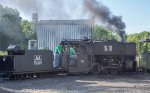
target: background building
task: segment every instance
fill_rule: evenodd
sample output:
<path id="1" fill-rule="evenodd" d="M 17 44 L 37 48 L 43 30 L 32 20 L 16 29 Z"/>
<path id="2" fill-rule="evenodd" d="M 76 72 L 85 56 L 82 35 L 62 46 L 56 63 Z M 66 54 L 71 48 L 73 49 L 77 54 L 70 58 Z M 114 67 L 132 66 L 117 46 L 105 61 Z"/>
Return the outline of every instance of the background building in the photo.
<path id="1" fill-rule="evenodd" d="M 62 39 L 80 39 L 84 37 L 84 36 L 88 38 L 89 39 L 93 38 L 92 37 L 92 31 L 94 23 L 94 21 L 92 20 L 42 20 L 38 21 L 38 17 L 37 14 L 34 14 L 33 17 L 33 21 L 36 25 L 37 39 L 37 43 L 38 43 L 37 45 L 38 49 L 42 49 L 47 48 L 51 50 L 54 50 L 55 46 L 59 44 Z"/>

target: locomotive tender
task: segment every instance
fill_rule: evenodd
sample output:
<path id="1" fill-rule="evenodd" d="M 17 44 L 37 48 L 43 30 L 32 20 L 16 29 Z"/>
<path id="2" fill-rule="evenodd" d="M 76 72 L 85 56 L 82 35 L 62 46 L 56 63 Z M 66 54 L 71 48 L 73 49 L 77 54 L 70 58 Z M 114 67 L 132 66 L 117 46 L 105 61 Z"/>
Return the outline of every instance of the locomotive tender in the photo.
<path id="1" fill-rule="evenodd" d="M 136 69 L 136 63 L 135 59 L 136 55 L 136 44 L 134 43 L 128 43 L 113 41 L 102 41 L 82 40 L 64 40 L 60 42 L 62 42 L 64 51 L 62 55 L 61 65 L 60 69 L 53 68 L 53 62 L 54 58 L 53 53 L 51 50 L 22 50 L 17 46 L 9 47 L 7 53 L 8 51 L 8 56 L 1 56 L 0 59 L 0 73 L 2 77 L 13 79 L 19 78 L 32 77 L 36 76 L 37 77 L 45 76 L 50 75 L 53 73 L 59 73 L 64 72 L 68 74 L 73 73 L 88 73 L 97 74 L 105 72 L 113 74 L 119 73 L 117 72 L 122 71 L 135 71 Z M 76 55 L 77 57 L 75 60 L 74 64 L 70 65 L 70 59 L 69 50 L 71 46 L 75 46 Z"/>

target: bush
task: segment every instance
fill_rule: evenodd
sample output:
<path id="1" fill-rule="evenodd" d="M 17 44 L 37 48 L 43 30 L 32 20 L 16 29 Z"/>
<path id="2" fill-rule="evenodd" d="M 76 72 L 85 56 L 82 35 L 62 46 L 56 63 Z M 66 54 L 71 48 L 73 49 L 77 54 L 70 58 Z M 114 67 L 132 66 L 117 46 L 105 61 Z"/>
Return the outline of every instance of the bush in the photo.
<path id="1" fill-rule="evenodd" d="M 7 54 L 7 52 L 5 51 L 0 51 L 0 56 L 8 55 Z"/>

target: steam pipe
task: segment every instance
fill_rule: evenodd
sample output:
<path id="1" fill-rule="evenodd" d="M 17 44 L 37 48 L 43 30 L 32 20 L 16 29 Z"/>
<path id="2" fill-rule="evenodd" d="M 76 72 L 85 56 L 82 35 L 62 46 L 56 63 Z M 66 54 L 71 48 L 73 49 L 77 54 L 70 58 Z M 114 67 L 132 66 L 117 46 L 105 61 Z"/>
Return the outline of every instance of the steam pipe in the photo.
<path id="1" fill-rule="evenodd" d="M 125 42 L 125 31 L 119 31 L 120 41 L 121 42 Z"/>

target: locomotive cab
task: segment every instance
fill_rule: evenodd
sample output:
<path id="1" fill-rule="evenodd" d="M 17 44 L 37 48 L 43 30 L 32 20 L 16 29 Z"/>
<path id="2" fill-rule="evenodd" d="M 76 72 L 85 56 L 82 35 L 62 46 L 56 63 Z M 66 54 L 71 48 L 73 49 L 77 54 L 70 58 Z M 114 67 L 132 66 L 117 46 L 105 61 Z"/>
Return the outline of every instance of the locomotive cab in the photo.
<path id="1" fill-rule="evenodd" d="M 88 60 L 88 56 L 86 48 L 87 48 L 87 43 L 86 41 L 74 40 L 64 40 L 66 41 L 62 41 L 63 45 L 64 53 L 63 51 L 62 62 L 62 68 L 65 69 L 70 73 L 84 73 L 89 72 L 90 66 L 90 62 Z M 73 58 L 71 57 L 70 52 L 70 48 L 73 47 L 75 51 L 75 54 Z"/>

